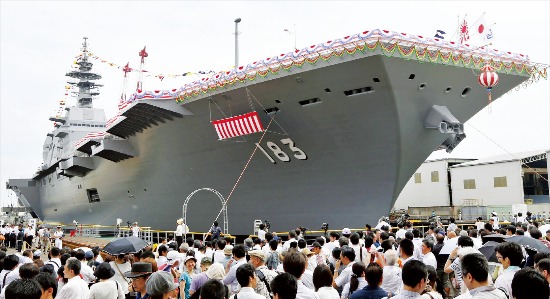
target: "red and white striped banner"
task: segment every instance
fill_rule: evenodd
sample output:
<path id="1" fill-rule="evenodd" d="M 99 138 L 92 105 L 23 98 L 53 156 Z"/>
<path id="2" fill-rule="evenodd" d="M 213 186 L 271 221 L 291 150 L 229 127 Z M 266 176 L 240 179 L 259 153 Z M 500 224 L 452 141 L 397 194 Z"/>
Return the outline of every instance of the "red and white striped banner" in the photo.
<path id="1" fill-rule="evenodd" d="M 219 120 L 212 121 L 217 133 L 220 141 L 221 140 L 241 136 L 263 131 L 265 130 L 262 125 L 258 116 L 258 113 L 254 111 L 249 113 Z"/>

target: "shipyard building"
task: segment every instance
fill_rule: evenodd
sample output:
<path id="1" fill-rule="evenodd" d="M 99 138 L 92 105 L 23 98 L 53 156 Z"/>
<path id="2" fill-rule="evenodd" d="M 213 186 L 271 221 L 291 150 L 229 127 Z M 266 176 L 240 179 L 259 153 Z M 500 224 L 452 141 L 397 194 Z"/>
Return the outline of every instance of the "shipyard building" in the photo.
<path id="1" fill-rule="evenodd" d="M 476 160 L 449 158 L 425 161 L 409 180 L 397 199 L 394 206 L 394 210 L 407 210 L 412 214 L 430 215 L 433 210 L 440 215 L 456 216 L 460 213 L 463 219 L 468 219 L 471 214 L 486 215 L 492 211 L 500 213 L 504 219 L 511 216 L 519 211 L 530 211 L 535 214 L 550 211 L 550 203 L 548 177 L 549 162 L 548 162 L 549 149 L 535 151 L 506 154 Z"/>

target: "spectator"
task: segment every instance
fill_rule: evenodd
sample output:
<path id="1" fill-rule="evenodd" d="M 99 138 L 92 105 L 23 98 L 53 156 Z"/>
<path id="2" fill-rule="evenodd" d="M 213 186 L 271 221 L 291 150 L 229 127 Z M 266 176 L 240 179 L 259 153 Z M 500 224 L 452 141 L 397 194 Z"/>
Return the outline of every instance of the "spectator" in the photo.
<path id="1" fill-rule="evenodd" d="M 461 261 L 461 272 L 463 276 L 463 282 L 468 289 L 473 299 L 483 299 L 487 298 L 502 299 L 508 299 L 507 295 L 502 291 L 490 284 L 488 273 L 489 268 L 487 260 L 480 252 L 464 255 Z"/>
<path id="2" fill-rule="evenodd" d="M 274 277 L 278 275 L 276 272 L 267 268 L 264 263 L 265 259 L 264 251 L 260 250 L 249 251 L 250 258 L 249 262 L 254 268 L 258 279 L 256 283 L 255 292 L 265 297 L 265 298 L 269 298 L 270 296 L 269 286 Z"/>
<path id="3" fill-rule="evenodd" d="M 236 271 L 239 266 L 246 263 L 245 251 L 244 246 L 239 244 L 234 246 L 232 250 L 233 260 L 229 261 L 226 267 L 226 272 L 227 274 L 223 281 L 224 284 L 230 286 L 230 291 L 233 293 L 237 293 L 239 290 L 239 284 L 236 277 Z"/>
<path id="4" fill-rule="evenodd" d="M 39 284 L 35 280 L 31 279 L 16 279 L 5 288 L 5 294 L 6 298 L 23 299 L 40 299 L 42 295 L 42 291 Z"/>
<path id="5" fill-rule="evenodd" d="M 61 299 L 88 298 L 90 291 L 88 287 L 88 283 L 81 279 L 80 275 L 81 263 L 78 259 L 72 257 L 67 260 L 65 264 L 63 273 L 65 278 L 68 279 L 67 283 L 61 289 L 56 299 Z"/>
<path id="6" fill-rule="evenodd" d="M 535 266 L 535 269 L 541 273 L 550 284 L 550 258 L 545 258 L 538 261 Z"/>
<path id="7" fill-rule="evenodd" d="M 279 265 L 280 262 L 279 255 L 277 252 L 278 241 L 271 239 L 273 240 L 270 240 L 267 247 L 271 248 L 267 255 L 266 261 L 265 263 L 269 270 L 276 270 Z"/>
<path id="8" fill-rule="evenodd" d="M 228 299 L 228 288 L 219 280 L 215 279 L 211 279 L 207 281 L 206 281 L 201 288 L 200 297 L 202 299 Z"/>
<path id="9" fill-rule="evenodd" d="M 41 299 L 52 299 L 56 297 L 57 293 L 57 284 L 54 277 L 56 277 L 51 273 L 46 272 L 42 272 L 35 276 L 34 280 L 38 282 L 42 291 L 42 295 Z"/>
<path id="10" fill-rule="evenodd" d="M 147 262 L 135 262 L 132 266 L 130 271 L 125 272 L 124 276 L 131 279 L 131 289 L 135 292 L 137 292 L 137 298 L 146 298 L 150 296 L 146 292 L 146 282 L 149 277 L 154 271 L 152 264 Z M 152 258 L 147 258 L 153 260 Z"/>
<path id="11" fill-rule="evenodd" d="M 110 279 L 118 281 L 122 288 L 122 289 L 126 296 L 129 292 L 129 282 L 123 274 L 132 270 L 132 266 L 130 262 L 126 259 L 124 254 L 119 254 L 114 261 L 109 262 L 112 269 L 115 270 L 115 275 Z"/>
<path id="12" fill-rule="evenodd" d="M 531 268 L 524 268 L 524 269 L 517 271 L 514 276 L 511 285 L 513 298 L 518 299 L 545 299 L 549 298 L 550 294 L 549 285 L 548 281 L 543 277 L 543 275 L 536 271 Z"/>
<path id="13" fill-rule="evenodd" d="M 412 241 L 407 238 L 400 241 L 399 246 L 399 251 L 402 261 L 403 265 L 407 263 L 407 262 L 411 260 L 415 260 L 414 256 L 413 258 L 414 252 L 414 245 Z M 407 232 L 406 235 L 407 235 L 411 232 Z"/>
<path id="14" fill-rule="evenodd" d="M 318 298 L 314 291 L 308 288 L 304 285 L 300 279 L 304 272 L 306 268 L 307 264 L 307 258 L 303 253 L 299 252 L 289 251 L 285 256 L 283 261 L 283 265 L 284 271 L 288 273 L 293 275 L 297 280 L 297 296 L 301 299 L 318 299 Z M 273 293 L 276 290 L 272 289 Z M 352 251 L 354 249 L 348 248 Z"/>
<path id="15" fill-rule="evenodd" d="M 267 298 L 259 294 L 255 293 L 254 289 L 257 283 L 257 280 L 253 266 L 247 263 L 246 263 L 239 266 L 236 271 L 236 277 L 239 284 L 241 288 L 238 294 L 238 298 L 247 299 L 264 299 Z M 231 298 L 237 299 L 237 293 Z"/>
<path id="16" fill-rule="evenodd" d="M 339 299 L 340 297 L 336 289 L 332 287 L 333 276 L 328 266 L 324 265 L 320 265 L 315 268 L 313 275 L 313 282 L 317 296 L 321 299 Z"/>
<path id="17" fill-rule="evenodd" d="M 177 298 L 178 294 L 178 284 L 174 282 L 173 276 L 169 273 L 164 271 L 159 271 L 154 273 L 147 279 L 146 284 L 146 293 L 150 295 L 152 299 Z"/>
<path id="18" fill-rule="evenodd" d="M 443 299 L 443 289 L 440 287 L 436 285 L 437 277 L 436 269 L 432 266 L 427 265 L 428 277 L 428 282 L 426 288 L 421 297 L 421 299 Z M 438 288 L 439 290 L 435 289 Z"/>
<path id="19" fill-rule="evenodd" d="M 503 242 L 497 246 L 495 250 L 497 259 L 502 265 L 504 270 L 502 274 L 496 279 L 495 284 L 495 288 L 502 288 L 511 299 L 512 296 L 512 291 L 511 284 L 514 276 L 516 272 L 520 270 L 520 265 L 523 259 L 523 254 L 522 249 L 520 245 L 516 243 L 507 242 Z"/>
<path id="20" fill-rule="evenodd" d="M 340 266 L 340 263 L 344 265 L 345 269 L 340 274 L 335 271 L 333 285 L 335 288 L 339 287 L 343 287 L 347 283 L 349 283 L 351 278 L 352 272 L 352 267 L 355 262 L 355 250 L 350 247 L 342 247 L 340 259 L 336 263 L 335 267 L 337 270 Z"/>
<path id="21" fill-rule="evenodd" d="M 351 295 L 350 299 L 379 299 L 387 297 L 390 294 L 380 287 L 383 281 L 383 269 L 379 265 L 374 263 L 375 264 L 371 264 L 366 268 L 365 275 L 368 285 L 358 290 Z"/>
<path id="22" fill-rule="evenodd" d="M 271 283 L 271 289 L 275 299 L 296 299 L 297 297 L 298 283 L 295 277 L 288 273 L 281 273 L 275 277 Z M 204 299 L 211 299 L 209 298 L 201 298 Z"/>
<path id="23" fill-rule="evenodd" d="M 423 239 L 422 242 L 421 247 L 421 251 L 423 255 L 423 258 L 422 260 L 426 266 L 432 266 L 435 270 L 437 267 L 437 261 L 433 253 L 432 252 L 434 244 L 432 240 L 430 239 Z"/>
<path id="24" fill-rule="evenodd" d="M 349 298 L 350 295 L 357 290 L 363 288 L 367 285 L 367 281 L 365 279 L 365 264 L 361 262 L 355 262 L 352 267 L 352 272 L 350 282 L 345 284 L 342 293 L 341 298 Z"/>
<path id="25" fill-rule="evenodd" d="M 417 260 L 412 260 L 404 264 L 402 271 L 403 288 L 398 295 L 391 298 L 395 299 L 416 298 L 425 290 L 427 282 L 427 270 L 425 264 Z"/>
<path id="26" fill-rule="evenodd" d="M 209 280 L 213 279 L 222 280 L 225 275 L 225 271 L 223 265 L 219 263 L 214 263 L 209 267 L 207 271 L 196 275 L 192 280 L 190 289 L 189 290 L 190 298 L 193 298 L 195 293 L 200 293 L 204 284 Z"/>
<path id="27" fill-rule="evenodd" d="M 480 253 L 473 248 L 474 244 L 472 239 L 466 236 L 462 236 L 458 238 L 457 243 L 458 247 L 453 250 L 449 256 L 444 268 L 445 273 L 455 273 L 455 277 L 457 281 L 458 287 L 462 293 L 466 292 L 466 288 L 463 284 L 462 279 L 461 267 L 460 265 L 462 256 L 471 253 Z"/>
<path id="28" fill-rule="evenodd" d="M 190 289 L 192 281 L 192 277 L 193 277 L 195 273 L 194 271 L 196 262 L 197 262 L 196 258 L 192 256 L 187 256 L 185 259 L 184 266 L 185 264 L 185 269 L 181 274 L 179 278 L 180 296 L 180 298 L 185 299 L 189 299 L 190 295 Z"/>
<path id="29" fill-rule="evenodd" d="M 397 252 L 394 250 L 389 250 L 384 253 L 385 265 L 383 268 L 383 278 L 381 288 L 389 293 L 394 294 L 401 288 L 402 284 L 402 279 L 401 281 L 402 274 L 402 270 L 397 264 L 398 257 L 397 256 Z"/>
<path id="30" fill-rule="evenodd" d="M 90 299 L 106 299 L 113 298 L 115 293 L 117 299 L 124 299 L 125 297 L 122 287 L 116 280 L 109 279 L 114 276 L 115 272 L 111 267 L 109 263 L 105 262 L 97 267 L 93 274 L 99 281 L 90 287 Z"/>

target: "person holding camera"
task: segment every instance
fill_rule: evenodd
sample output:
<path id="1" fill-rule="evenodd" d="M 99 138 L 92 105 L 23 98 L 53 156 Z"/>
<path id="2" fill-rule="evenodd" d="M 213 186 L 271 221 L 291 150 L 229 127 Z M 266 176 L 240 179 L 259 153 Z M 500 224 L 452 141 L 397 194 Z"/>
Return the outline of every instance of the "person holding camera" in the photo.
<path id="1" fill-rule="evenodd" d="M 259 226 L 259 229 L 257 235 L 259 240 L 260 239 L 261 241 L 265 240 L 266 229 L 266 225 L 263 223 L 262 222 Z"/>

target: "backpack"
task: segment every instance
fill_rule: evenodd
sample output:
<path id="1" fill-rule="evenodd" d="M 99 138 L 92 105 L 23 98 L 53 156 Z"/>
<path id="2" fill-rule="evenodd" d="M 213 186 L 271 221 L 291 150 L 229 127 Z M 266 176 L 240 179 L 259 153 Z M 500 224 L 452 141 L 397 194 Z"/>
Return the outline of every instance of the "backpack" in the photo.
<path id="1" fill-rule="evenodd" d="M 280 262 L 279 259 L 278 253 L 276 252 L 271 252 L 266 260 L 266 266 L 271 270 L 276 270 Z"/>

